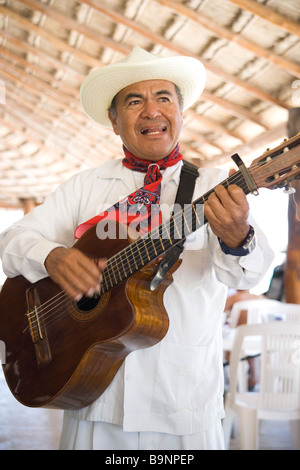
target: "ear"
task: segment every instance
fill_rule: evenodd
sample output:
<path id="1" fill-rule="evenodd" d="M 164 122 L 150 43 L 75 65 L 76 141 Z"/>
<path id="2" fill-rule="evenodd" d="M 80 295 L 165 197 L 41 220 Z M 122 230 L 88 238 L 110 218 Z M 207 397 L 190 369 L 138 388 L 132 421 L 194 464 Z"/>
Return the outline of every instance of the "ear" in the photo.
<path id="1" fill-rule="evenodd" d="M 111 122 L 113 129 L 114 133 L 117 135 L 119 135 L 118 129 L 117 122 L 116 118 L 113 117 L 111 113 L 108 113 L 108 116 Z"/>

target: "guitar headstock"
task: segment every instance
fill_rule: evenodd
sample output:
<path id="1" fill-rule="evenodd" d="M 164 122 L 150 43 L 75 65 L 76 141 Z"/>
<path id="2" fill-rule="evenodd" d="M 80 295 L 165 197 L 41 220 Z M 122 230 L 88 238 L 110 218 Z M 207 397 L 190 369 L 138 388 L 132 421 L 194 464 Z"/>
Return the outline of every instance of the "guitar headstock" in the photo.
<path id="1" fill-rule="evenodd" d="M 259 188 L 264 187 L 270 189 L 280 188 L 289 186 L 291 182 L 297 179 L 300 179 L 300 133 L 289 140 L 285 140 L 282 144 L 271 150 L 267 150 L 263 155 L 254 160 L 248 169 L 258 189 Z"/>

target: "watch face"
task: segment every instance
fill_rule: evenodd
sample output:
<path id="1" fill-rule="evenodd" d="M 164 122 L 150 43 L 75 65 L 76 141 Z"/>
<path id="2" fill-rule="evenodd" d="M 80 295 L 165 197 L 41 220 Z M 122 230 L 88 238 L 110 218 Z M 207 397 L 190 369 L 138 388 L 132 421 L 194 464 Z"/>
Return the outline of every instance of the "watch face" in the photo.
<path id="1" fill-rule="evenodd" d="M 247 243 L 243 245 L 243 248 L 249 252 L 247 253 L 251 253 L 254 249 L 256 246 L 256 238 L 254 235 Z"/>

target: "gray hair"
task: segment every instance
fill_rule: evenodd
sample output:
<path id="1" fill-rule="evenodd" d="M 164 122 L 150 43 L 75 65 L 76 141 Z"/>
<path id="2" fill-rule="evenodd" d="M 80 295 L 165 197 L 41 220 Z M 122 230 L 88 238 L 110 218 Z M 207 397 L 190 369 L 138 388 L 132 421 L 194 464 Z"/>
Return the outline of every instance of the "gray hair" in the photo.
<path id="1" fill-rule="evenodd" d="M 115 95 L 108 110 L 108 113 L 114 118 L 112 119 L 116 119 L 116 96 L 118 95 Z M 176 85 L 175 84 L 175 88 L 179 103 L 179 104 L 181 111 L 183 110 L 184 102 L 184 100 L 181 92 L 178 86 Z"/>

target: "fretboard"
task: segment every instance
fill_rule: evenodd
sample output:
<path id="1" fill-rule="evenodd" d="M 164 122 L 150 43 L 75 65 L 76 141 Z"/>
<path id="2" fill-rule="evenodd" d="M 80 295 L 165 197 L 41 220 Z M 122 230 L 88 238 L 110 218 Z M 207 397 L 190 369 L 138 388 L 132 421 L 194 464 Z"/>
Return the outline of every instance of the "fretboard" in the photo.
<path id="1" fill-rule="evenodd" d="M 204 204 L 214 190 L 213 188 L 191 204 L 187 204 L 182 208 L 174 212 L 168 222 L 164 222 L 116 254 L 107 261 L 107 265 L 103 273 L 102 293 L 109 291 L 111 288 L 119 284 L 153 260 L 167 251 L 173 246 L 186 239 L 186 237 L 205 225 L 207 221 L 204 215 Z M 235 184 L 242 188 L 247 195 L 249 190 L 240 170 L 233 175 L 218 184 L 220 184 L 227 188 L 231 184 Z"/>

